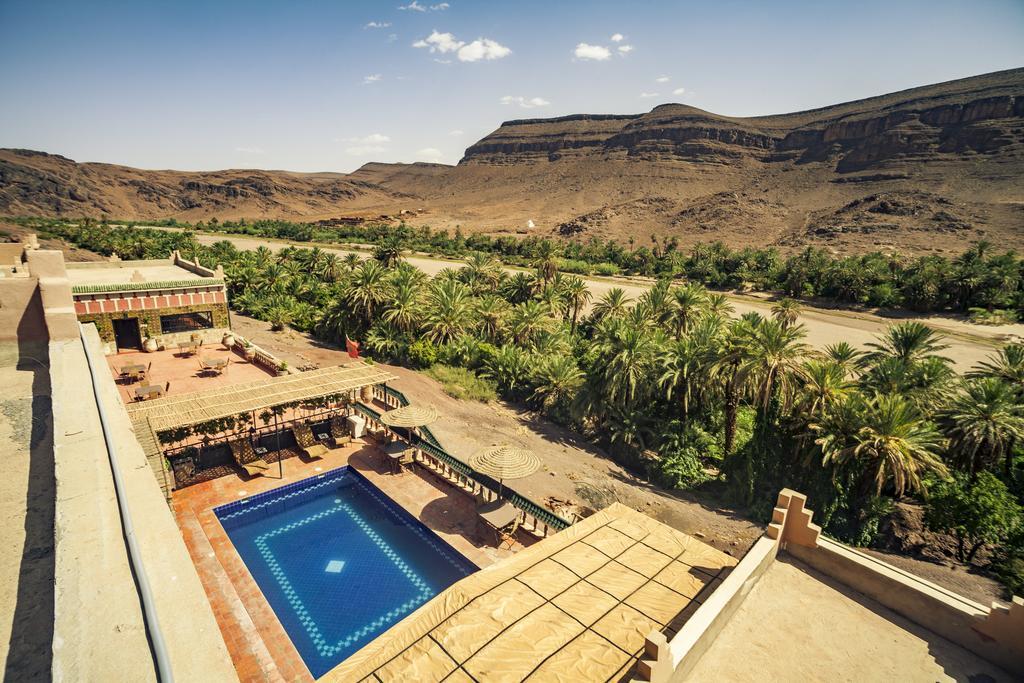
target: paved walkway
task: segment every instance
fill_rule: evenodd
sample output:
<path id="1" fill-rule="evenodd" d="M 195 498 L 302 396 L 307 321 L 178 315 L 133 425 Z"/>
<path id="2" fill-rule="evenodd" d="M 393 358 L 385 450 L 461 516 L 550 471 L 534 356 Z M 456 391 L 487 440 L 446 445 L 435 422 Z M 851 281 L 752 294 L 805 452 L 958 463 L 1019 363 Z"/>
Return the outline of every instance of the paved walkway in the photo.
<path id="1" fill-rule="evenodd" d="M 0 452 L 3 456 L 3 475 L 0 479 L 0 515 L 3 519 L 0 535 L 0 660 L 4 667 L 1 679 L 12 681 L 49 680 L 54 613 L 54 514 L 55 492 L 52 435 L 52 422 L 46 345 L 19 349 L 15 343 L 3 343 L 0 348 Z"/>
<path id="2" fill-rule="evenodd" d="M 345 465 L 355 467 L 387 495 L 415 516 L 454 548 L 480 567 L 488 566 L 522 548 L 518 543 L 512 550 L 497 550 L 489 545 L 488 536 L 477 531 L 474 502 L 467 495 L 422 470 L 392 475 L 381 451 L 373 444 L 358 440 L 349 445 L 330 451 L 322 460 L 312 463 L 293 457 L 282 460 L 283 477 L 278 477 L 276 462 L 272 465 L 269 476 L 249 478 L 241 474 L 230 475 L 172 492 L 172 506 L 181 531 L 204 586 L 241 681 L 312 681 L 311 677 L 297 651 L 235 550 L 212 510 L 216 506 L 244 498 Z"/>

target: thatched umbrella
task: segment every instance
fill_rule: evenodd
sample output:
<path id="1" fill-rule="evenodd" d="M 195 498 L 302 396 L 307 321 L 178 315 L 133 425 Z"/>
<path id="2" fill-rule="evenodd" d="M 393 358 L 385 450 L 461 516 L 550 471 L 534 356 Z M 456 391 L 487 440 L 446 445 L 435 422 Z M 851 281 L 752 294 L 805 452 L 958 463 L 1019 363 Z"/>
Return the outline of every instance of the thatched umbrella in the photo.
<path id="1" fill-rule="evenodd" d="M 541 463 L 535 454 L 530 451 L 506 445 L 488 447 L 473 455 L 468 462 L 469 466 L 477 471 L 499 480 L 499 498 L 502 494 L 503 480 L 524 478 L 537 471 L 540 467 Z"/>
<path id="2" fill-rule="evenodd" d="M 427 425 L 437 421 L 439 416 L 436 409 L 430 406 L 408 405 L 383 413 L 378 420 L 384 424 L 393 427 L 409 428 L 410 429 Z"/>

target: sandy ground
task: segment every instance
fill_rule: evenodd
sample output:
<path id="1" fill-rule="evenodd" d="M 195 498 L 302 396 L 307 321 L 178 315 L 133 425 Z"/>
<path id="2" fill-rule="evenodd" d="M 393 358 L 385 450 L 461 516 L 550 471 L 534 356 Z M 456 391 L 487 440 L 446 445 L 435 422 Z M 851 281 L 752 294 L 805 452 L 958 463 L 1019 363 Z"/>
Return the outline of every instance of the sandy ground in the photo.
<path id="1" fill-rule="evenodd" d="M 946 335 L 950 347 L 942 353 L 953 360 L 957 369 L 963 372 L 991 354 L 999 344 L 1014 339 L 1024 339 L 1024 324 L 996 326 L 978 326 L 954 317 L 900 315 L 891 317 L 865 312 L 805 306 L 800 320 L 807 332 L 806 342 L 816 348 L 844 341 L 860 347 L 872 341 L 894 323 L 915 319 L 929 325 Z M 636 299 L 650 287 L 650 281 L 640 278 L 615 278 L 589 277 L 586 280 L 595 302 L 613 287 L 623 288 L 631 299 Z M 210 244 L 227 239 L 241 249 L 255 249 L 260 246 L 283 248 L 289 244 L 309 248 L 310 244 L 251 238 L 229 235 L 200 234 L 197 238 L 202 244 Z M 752 310 L 768 316 L 772 304 L 766 295 L 729 294 L 737 316 Z M 463 262 L 409 255 L 404 260 L 432 276 L 445 268 L 459 268 Z M 355 253 L 365 258 L 368 253 L 335 248 L 319 245 L 326 251 L 340 254 Z"/>
<path id="2" fill-rule="evenodd" d="M 4 664 L 4 681 L 48 680 L 50 676 L 54 589 L 54 482 L 48 372 L 46 366 L 24 358 L 29 354 L 45 363 L 47 356 L 45 347 L 33 352 L 18 349 L 13 343 L 4 343 L 0 348 L 0 451 L 3 455 L 3 475 L 0 479 L 0 576 L 0 659 Z"/>
<path id="3" fill-rule="evenodd" d="M 631 475 L 609 459 L 596 445 L 581 440 L 576 434 L 504 402 L 484 403 L 457 400 L 445 394 L 440 384 L 425 375 L 401 367 L 387 366 L 399 379 L 392 385 L 406 394 L 410 400 L 436 406 L 443 419 L 430 427 L 447 449 L 464 459 L 480 448 L 493 444 L 513 444 L 537 452 L 545 466 L 541 471 L 512 485 L 543 505 L 553 498 L 597 510 L 616 500 L 698 538 L 735 557 L 743 555 L 764 528 L 705 495 L 661 489 Z M 334 366 L 347 357 L 343 352 L 295 331 L 271 332 L 267 323 L 232 312 L 233 329 L 296 367 L 309 363 Z M 984 576 L 970 573 L 958 566 L 950 566 L 874 551 L 868 551 L 885 560 L 985 605 L 1001 597 L 1003 590 L 999 584 Z"/>
<path id="4" fill-rule="evenodd" d="M 686 681 L 825 681 L 930 683 L 940 681 L 1011 681 L 1006 673 L 960 647 L 903 618 L 879 604 L 810 569 L 780 557 L 754 587 L 688 677 Z"/>

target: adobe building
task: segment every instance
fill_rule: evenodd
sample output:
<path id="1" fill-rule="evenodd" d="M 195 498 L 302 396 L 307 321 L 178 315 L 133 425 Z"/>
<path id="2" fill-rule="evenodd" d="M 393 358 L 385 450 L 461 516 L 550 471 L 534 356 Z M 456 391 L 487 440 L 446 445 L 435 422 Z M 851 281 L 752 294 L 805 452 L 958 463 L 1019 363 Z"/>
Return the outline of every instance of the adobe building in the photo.
<path id="1" fill-rule="evenodd" d="M 183 258 L 175 251 L 168 259 L 121 261 L 116 256 L 109 262 L 66 263 L 68 279 L 71 283 L 76 317 L 83 323 L 95 323 L 106 353 L 128 350 L 142 350 L 148 338 L 152 349 L 169 347 L 197 333 L 209 342 L 231 327 L 222 267 L 214 270 Z"/>

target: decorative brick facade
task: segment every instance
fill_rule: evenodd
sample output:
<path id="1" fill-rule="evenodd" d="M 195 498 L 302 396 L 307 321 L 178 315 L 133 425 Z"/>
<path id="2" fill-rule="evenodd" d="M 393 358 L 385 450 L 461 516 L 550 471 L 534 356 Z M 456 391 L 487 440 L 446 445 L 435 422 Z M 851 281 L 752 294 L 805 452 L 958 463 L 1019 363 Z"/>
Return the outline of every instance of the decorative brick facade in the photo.
<path id="1" fill-rule="evenodd" d="M 198 312 L 211 312 L 214 328 L 230 328 L 226 292 L 220 282 L 206 286 L 164 291 L 130 291 L 74 293 L 75 311 L 79 321 L 95 323 L 102 340 L 109 343 L 114 341 L 113 320 L 137 318 L 140 325 L 141 339 L 164 335 L 160 319 L 162 315 Z"/>

